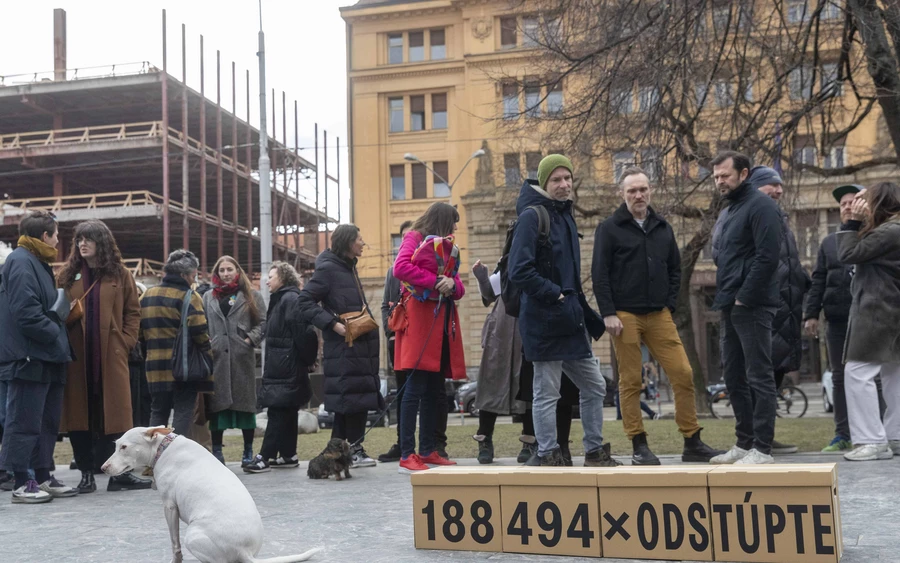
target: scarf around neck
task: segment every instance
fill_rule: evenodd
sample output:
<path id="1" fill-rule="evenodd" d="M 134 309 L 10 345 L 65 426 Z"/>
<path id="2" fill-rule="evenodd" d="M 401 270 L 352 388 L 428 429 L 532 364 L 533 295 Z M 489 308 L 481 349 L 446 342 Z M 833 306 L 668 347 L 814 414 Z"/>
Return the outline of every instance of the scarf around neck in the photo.
<path id="1" fill-rule="evenodd" d="M 224 284 L 217 274 L 213 274 L 212 281 L 214 286 L 213 295 L 216 300 L 220 300 L 224 297 L 236 294 L 239 288 L 239 278 L 237 277 L 230 283 Z"/>
<path id="2" fill-rule="evenodd" d="M 43 242 L 42 240 L 25 235 L 21 235 L 16 244 L 24 248 L 33 254 L 39 259 L 45 263 L 50 264 L 56 260 L 58 255 L 58 249 Z"/>

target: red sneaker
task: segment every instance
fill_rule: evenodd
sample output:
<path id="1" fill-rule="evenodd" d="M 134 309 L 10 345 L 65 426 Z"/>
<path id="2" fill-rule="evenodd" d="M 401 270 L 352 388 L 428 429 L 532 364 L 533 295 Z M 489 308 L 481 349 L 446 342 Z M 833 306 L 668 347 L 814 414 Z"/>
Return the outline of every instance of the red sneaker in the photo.
<path id="1" fill-rule="evenodd" d="M 457 461 L 452 461 L 440 456 L 437 451 L 434 451 L 426 457 L 420 458 L 422 463 L 429 465 L 442 466 L 450 466 L 457 465 Z"/>
<path id="2" fill-rule="evenodd" d="M 412 454 L 405 458 L 401 458 L 399 464 L 398 473 L 405 474 L 409 474 L 421 471 L 428 470 L 429 466 L 425 465 L 421 457 L 416 454 Z"/>

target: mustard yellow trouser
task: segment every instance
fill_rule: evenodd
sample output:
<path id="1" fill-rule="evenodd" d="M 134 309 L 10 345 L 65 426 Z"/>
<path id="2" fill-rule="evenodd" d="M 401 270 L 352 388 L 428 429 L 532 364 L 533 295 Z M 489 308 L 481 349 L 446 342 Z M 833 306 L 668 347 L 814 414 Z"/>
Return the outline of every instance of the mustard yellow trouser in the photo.
<path id="1" fill-rule="evenodd" d="M 641 316 L 619 310 L 617 314 L 624 328 L 618 337 L 612 337 L 618 365 L 620 405 L 625 433 L 630 438 L 645 432 L 640 407 L 640 395 L 642 383 L 642 364 L 641 341 L 647 346 L 654 359 L 659 362 L 669 378 L 674 394 L 676 424 L 684 437 L 693 436 L 700 428 L 697 417 L 691 367 L 668 308 Z"/>

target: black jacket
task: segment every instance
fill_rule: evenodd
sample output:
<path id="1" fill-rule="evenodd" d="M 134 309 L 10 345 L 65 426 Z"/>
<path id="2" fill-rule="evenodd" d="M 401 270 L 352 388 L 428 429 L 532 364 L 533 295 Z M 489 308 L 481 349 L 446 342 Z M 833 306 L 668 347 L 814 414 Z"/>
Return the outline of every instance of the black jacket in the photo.
<path id="1" fill-rule="evenodd" d="M 394 331 L 389 330 L 388 321 L 393 305 L 399 302 L 401 295 L 401 286 L 400 282 L 393 274 L 393 267 L 388 269 L 385 280 L 383 300 L 381 305 L 382 319 L 382 326 L 384 333 L 389 339 L 394 337 Z"/>
<path id="2" fill-rule="evenodd" d="M 673 230 L 669 224 L 650 207 L 643 229 L 638 225 L 624 203 L 610 217 L 598 225 L 595 235 L 592 268 L 592 276 L 594 292 L 602 317 L 615 315 L 617 310 L 637 314 L 645 314 L 661 310 L 667 306 L 674 313 L 681 280 L 680 256 Z"/>
<path id="3" fill-rule="evenodd" d="M 34 254 L 22 247 L 17 247 L 7 258 L 2 270 L 2 280 L 0 284 L 0 324 L 3 328 L 0 340 L 0 365 L 7 364 L 4 374 L 4 379 L 22 379 L 42 381 L 46 378 L 46 371 L 37 363 L 42 362 L 63 364 L 71 360 L 71 351 L 65 326 L 47 314 L 57 298 L 56 283 L 50 266 L 40 261 Z"/>
<path id="4" fill-rule="evenodd" d="M 310 401 L 312 392 L 307 369 L 316 362 L 318 351 L 318 337 L 312 326 L 301 320 L 298 304 L 300 289 L 289 285 L 280 289 L 270 296 L 265 328 L 265 351 L 266 357 L 259 396 L 259 402 L 262 407 L 293 408 L 300 408 Z"/>
<path id="5" fill-rule="evenodd" d="M 326 249 L 317 257 L 315 272 L 299 296 L 299 303 L 302 320 L 322 329 L 324 344 L 325 406 L 327 411 L 344 414 L 383 410 L 384 400 L 380 393 L 379 366 L 380 339 L 378 331 L 374 330 L 356 339 L 351 347 L 346 344 L 345 339 L 332 330 L 340 314 L 359 311 L 368 306 L 360 296 L 361 290 L 355 263 L 340 257 Z"/>
<path id="6" fill-rule="evenodd" d="M 782 215 L 777 205 L 771 198 L 744 182 L 741 186 L 724 197 L 731 202 L 726 216 L 721 225 L 718 247 L 716 280 L 717 290 L 712 309 L 717 310 L 730 307 L 738 300 L 748 307 L 778 307 L 780 302 L 776 275 L 782 235 Z"/>
<path id="7" fill-rule="evenodd" d="M 782 235 L 776 276 L 780 295 L 780 303 L 773 322 L 772 347 L 772 362 L 775 372 L 785 372 L 799 370 L 801 361 L 802 319 L 803 296 L 810 288 L 810 278 L 800 262 L 795 238 L 788 225 L 788 217 L 782 210 Z"/>
<path id="8" fill-rule="evenodd" d="M 852 299 L 850 288 L 852 278 L 851 274 L 852 266 L 841 263 L 838 257 L 837 240 L 837 233 L 832 233 L 824 238 L 819 249 L 816 266 L 812 276 L 812 285 L 807 296 L 804 312 L 803 319 L 818 319 L 823 308 L 827 322 L 847 323 Z"/>

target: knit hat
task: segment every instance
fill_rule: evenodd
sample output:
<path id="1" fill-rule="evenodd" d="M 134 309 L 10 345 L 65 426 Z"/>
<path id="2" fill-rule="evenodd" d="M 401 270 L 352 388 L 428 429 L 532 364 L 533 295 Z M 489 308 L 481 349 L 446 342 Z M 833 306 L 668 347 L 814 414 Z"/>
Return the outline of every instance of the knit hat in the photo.
<path id="1" fill-rule="evenodd" d="M 780 175 L 772 168 L 764 166 L 757 166 L 752 168 L 748 177 L 747 181 L 752 189 L 758 189 L 763 186 L 770 185 L 785 185 Z"/>
<path id="2" fill-rule="evenodd" d="M 538 169 L 538 181 L 541 188 L 544 188 L 551 174 L 558 168 L 562 167 L 568 169 L 570 173 L 574 174 L 572 162 L 566 157 L 559 154 L 552 154 L 543 158 L 539 164 Z"/>
<path id="3" fill-rule="evenodd" d="M 833 196 L 838 203 L 840 203 L 841 199 L 846 195 L 850 193 L 855 194 L 863 191 L 864 187 L 860 185 L 854 184 L 850 184 L 848 185 L 843 185 L 836 188 L 833 192 Z"/>

